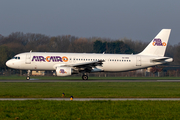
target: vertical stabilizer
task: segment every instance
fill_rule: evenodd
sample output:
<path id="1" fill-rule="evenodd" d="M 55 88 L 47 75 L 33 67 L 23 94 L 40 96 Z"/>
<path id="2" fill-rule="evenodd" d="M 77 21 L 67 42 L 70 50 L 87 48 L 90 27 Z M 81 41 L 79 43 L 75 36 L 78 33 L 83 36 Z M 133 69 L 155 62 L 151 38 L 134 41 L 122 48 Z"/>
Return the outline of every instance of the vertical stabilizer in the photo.
<path id="1" fill-rule="evenodd" d="M 164 56 L 168 41 L 170 35 L 171 29 L 162 29 L 159 33 L 149 44 L 141 53 L 138 54 L 140 55 L 144 55 L 159 56 Z"/>

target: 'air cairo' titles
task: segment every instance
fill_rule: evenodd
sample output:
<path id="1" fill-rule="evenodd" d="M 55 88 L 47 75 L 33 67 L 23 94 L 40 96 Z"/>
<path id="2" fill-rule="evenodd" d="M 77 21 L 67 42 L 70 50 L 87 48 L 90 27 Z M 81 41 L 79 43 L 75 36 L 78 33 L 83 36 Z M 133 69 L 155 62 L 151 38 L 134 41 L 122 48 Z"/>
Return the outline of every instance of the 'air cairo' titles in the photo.
<path id="1" fill-rule="evenodd" d="M 154 45 L 152 46 L 166 46 L 166 43 L 161 41 L 161 39 L 154 39 L 152 44 Z"/>
<path id="2" fill-rule="evenodd" d="M 46 62 L 67 62 L 68 60 L 69 59 L 65 56 L 62 57 L 58 56 L 46 56 L 48 57 L 40 56 L 33 56 L 32 61 Z"/>

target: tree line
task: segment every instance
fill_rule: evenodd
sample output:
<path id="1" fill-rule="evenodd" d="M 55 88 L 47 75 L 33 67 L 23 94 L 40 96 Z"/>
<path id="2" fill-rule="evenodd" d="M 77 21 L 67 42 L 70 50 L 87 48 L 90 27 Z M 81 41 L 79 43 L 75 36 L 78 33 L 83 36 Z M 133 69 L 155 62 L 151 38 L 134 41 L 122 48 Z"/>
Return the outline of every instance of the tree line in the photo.
<path id="1" fill-rule="evenodd" d="M 24 52 L 28 52 L 31 50 L 34 52 L 61 52 L 82 53 L 110 53 L 115 54 L 113 53 L 122 54 L 135 54 L 141 52 L 147 45 L 150 41 L 146 42 L 138 41 L 134 41 L 130 39 L 126 38 L 123 38 L 118 40 L 114 40 L 107 38 L 100 38 L 96 37 L 86 38 L 81 38 L 74 36 L 69 35 L 49 36 L 41 34 L 29 33 L 18 32 L 14 32 L 7 36 L 4 36 L 0 35 L 0 54 L 1 52 L 0 61 L 0 69 L 6 69 L 6 67 L 5 62 L 16 54 Z M 180 43 L 176 45 L 168 45 L 167 48 L 166 52 L 166 56 L 174 58 L 174 62 L 170 64 L 175 65 L 179 65 L 180 63 L 179 53 L 180 49 Z"/>

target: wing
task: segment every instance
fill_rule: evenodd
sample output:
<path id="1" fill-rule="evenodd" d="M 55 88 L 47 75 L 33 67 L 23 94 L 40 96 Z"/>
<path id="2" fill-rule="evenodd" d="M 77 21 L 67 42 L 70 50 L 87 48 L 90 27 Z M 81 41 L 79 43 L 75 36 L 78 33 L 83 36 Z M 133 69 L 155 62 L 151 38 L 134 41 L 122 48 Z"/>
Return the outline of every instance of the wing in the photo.
<path id="1" fill-rule="evenodd" d="M 100 61 L 87 62 L 82 63 L 72 64 L 69 66 L 73 67 L 77 67 L 82 68 L 91 67 L 102 66 L 102 65 L 104 61 L 102 60 L 98 60 Z"/>
<path id="2" fill-rule="evenodd" d="M 95 68 L 97 67 L 95 66 L 102 66 L 102 65 L 104 61 L 105 60 L 100 60 L 98 61 L 86 62 L 74 64 L 67 65 L 68 67 L 72 67 L 74 69 L 79 71 L 80 72 L 90 72 Z M 99 69 L 99 71 L 103 71 L 101 70 Z"/>

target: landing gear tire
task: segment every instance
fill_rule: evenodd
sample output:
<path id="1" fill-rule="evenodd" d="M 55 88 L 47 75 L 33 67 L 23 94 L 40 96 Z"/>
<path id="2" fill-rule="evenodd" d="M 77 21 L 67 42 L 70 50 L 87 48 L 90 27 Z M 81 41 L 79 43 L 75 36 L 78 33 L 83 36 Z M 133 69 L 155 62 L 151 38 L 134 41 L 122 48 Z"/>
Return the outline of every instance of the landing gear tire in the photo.
<path id="1" fill-rule="evenodd" d="M 82 78 L 84 80 L 88 80 L 88 76 L 87 75 L 83 75 Z"/>
<path id="2" fill-rule="evenodd" d="M 28 76 L 25 78 L 28 80 L 30 80 L 30 77 Z"/>

